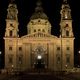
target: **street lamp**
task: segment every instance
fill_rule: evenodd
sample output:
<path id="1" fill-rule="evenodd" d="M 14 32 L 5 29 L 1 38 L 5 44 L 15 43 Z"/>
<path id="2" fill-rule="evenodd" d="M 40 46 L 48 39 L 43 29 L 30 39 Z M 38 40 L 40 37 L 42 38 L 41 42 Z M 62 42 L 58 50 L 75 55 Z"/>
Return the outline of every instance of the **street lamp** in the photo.
<path id="1" fill-rule="evenodd" d="M 79 57 L 78 55 L 79 58 L 77 59 L 80 59 L 80 54 L 80 50 L 78 51 L 79 55 L 78 53 Z M 79 67 L 80 65 L 80 60 L 79 61 Z"/>
<path id="2" fill-rule="evenodd" d="M 12 65 L 12 69 L 14 66 L 15 65 Z"/>
<path id="3" fill-rule="evenodd" d="M 12 69 L 12 71 L 13 73 L 14 65 L 11 65 Z"/>
<path id="4" fill-rule="evenodd" d="M 0 50 L 0 56 L 2 52 Z"/>
<path id="5" fill-rule="evenodd" d="M 0 69 L 1 67 L 1 56 L 2 52 L 0 50 Z"/>
<path id="6" fill-rule="evenodd" d="M 80 50 L 78 52 L 80 55 Z"/>
<path id="7" fill-rule="evenodd" d="M 67 70 L 68 65 L 65 65 L 65 66 Z"/>
<path id="8" fill-rule="evenodd" d="M 42 58 L 41 54 L 40 56 L 39 54 L 37 57 L 38 60 L 41 60 Z"/>

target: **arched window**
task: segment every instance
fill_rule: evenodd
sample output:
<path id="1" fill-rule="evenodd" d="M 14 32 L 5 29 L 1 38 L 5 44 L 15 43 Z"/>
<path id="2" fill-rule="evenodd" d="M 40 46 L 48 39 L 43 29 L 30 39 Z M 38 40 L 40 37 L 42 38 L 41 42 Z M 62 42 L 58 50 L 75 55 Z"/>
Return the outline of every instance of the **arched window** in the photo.
<path id="1" fill-rule="evenodd" d="M 11 47 L 10 45 L 9 50 L 12 51 L 12 46 Z"/>
<path id="2" fill-rule="evenodd" d="M 69 26 L 67 23 L 64 27 L 65 29 L 70 27 Z"/>
<path id="3" fill-rule="evenodd" d="M 57 47 L 57 51 L 60 51 L 60 47 Z"/>
<path id="4" fill-rule="evenodd" d="M 19 51 L 22 51 L 22 47 L 19 47 Z"/>
<path id="5" fill-rule="evenodd" d="M 66 36 L 69 36 L 69 31 L 67 29 L 66 34 Z"/>
<path id="6" fill-rule="evenodd" d="M 13 27 L 13 24 L 10 24 L 11 27 Z"/>
<path id="7" fill-rule="evenodd" d="M 37 21 L 40 22 L 40 20 Z"/>
<path id="8" fill-rule="evenodd" d="M 65 27 L 68 27 L 69 25 L 67 23 Z"/>
<path id="9" fill-rule="evenodd" d="M 8 55 L 8 62 L 9 64 L 13 64 L 13 55 Z"/>
<path id="10" fill-rule="evenodd" d="M 66 57 L 66 63 L 70 63 L 70 57 Z"/>
<path id="11" fill-rule="evenodd" d="M 36 32 L 36 29 L 34 29 L 34 32 Z"/>
<path id="12" fill-rule="evenodd" d="M 21 54 L 18 58 L 18 63 L 21 64 L 23 63 L 23 56 Z"/>
<path id="13" fill-rule="evenodd" d="M 57 59 L 56 63 L 59 64 L 61 60 L 61 59 L 59 54 L 56 54 L 56 59 Z"/>
<path id="14" fill-rule="evenodd" d="M 70 50 L 70 47 L 65 48 L 68 50 Z"/>
<path id="15" fill-rule="evenodd" d="M 37 30 L 40 31 L 40 29 Z"/>
<path id="16" fill-rule="evenodd" d="M 66 63 L 70 63 L 70 55 L 68 54 L 66 54 Z"/>
<path id="17" fill-rule="evenodd" d="M 12 64 L 13 62 L 13 57 L 9 57 L 9 64 Z"/>
<path id="18" fill-rule="evenodd" d="M 45 32 L 44 28 L 42 31 L 43 32 Z"/>
<path id="19" fill-rule="evenodd" d="M 12 36 L 12 29 L 10 32 L 10 36 Z"/>

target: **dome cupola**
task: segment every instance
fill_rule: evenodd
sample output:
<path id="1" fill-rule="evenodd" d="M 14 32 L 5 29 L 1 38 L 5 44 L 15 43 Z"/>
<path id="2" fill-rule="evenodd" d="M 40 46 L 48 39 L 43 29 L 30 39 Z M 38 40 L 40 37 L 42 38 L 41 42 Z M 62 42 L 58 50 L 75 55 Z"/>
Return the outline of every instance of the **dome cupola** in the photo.
<path id="1" fill-rule="evenodd" d="M 38 0 L 36 4 L 38 6 L 35 8 L 35 12 L 33 14 L 30 19 L 38 19 L 39 18 L 44 19 L 48 19 L 47 15 L 43 12 L 42 3 L 40 0 Z"/>

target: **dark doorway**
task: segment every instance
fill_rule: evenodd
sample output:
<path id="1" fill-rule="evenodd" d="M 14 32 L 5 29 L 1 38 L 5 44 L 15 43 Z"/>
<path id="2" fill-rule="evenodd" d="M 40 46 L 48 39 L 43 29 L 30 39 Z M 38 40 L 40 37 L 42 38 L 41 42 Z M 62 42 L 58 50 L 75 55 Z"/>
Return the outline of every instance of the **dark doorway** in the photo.
<path id="1" fill-rule="evenodd" d="M 45 64 L 43 60 L 42 59 L 38 60 L 37 58 L 35 65 L 34 65 L 36 69 L 44 69 L 45 68 Z"/>

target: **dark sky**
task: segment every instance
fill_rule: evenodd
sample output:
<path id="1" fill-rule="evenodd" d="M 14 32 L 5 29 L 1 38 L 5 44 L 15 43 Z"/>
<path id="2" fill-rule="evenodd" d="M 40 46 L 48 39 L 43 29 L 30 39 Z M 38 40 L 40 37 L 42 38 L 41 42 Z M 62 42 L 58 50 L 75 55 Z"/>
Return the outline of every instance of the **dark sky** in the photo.
<path id="1" fill-rule="evenodd" d="M 27 31 L 27 28 L 26 28 L 28 21 L 29 23 L 29 18 L 30 18 L 32 14 L 35 10 L 37 0 L 15 0 L 16 3 L 19 11 L 19 17 L 18 15 L 19 19 L 19 25 L 20 33 L 19 31 L 20 36 L 25 35 L 26 35 Z M 62 0 L 42 0 L 44 11 L 47 15 L 49 18 L 50 23 L 51 21 L 52 27 L 52 33 L 53 35 L 57 35 L 58 37 L 59 33 L 60 25 L 59 27 L 60 19 L 60 11 L 62 3 Z M 75 38 L 75 57 L 78 53 L 78 52 L 80 45 L 80 5 L 79 0 L 68 0 L 68 2 L 70 5 L 72 12 L 73 26 L 73 30 Z M 2 53 L 4 53 L 4 45 L 3 47 L 4 43 L 3 38 L 4 36 L 6 24 L 5 20 L 6 18 L 7 12 L 7 8 L 10 1 L 11 0 L 0 0 L 0 50 L 3 51 Z"/>

